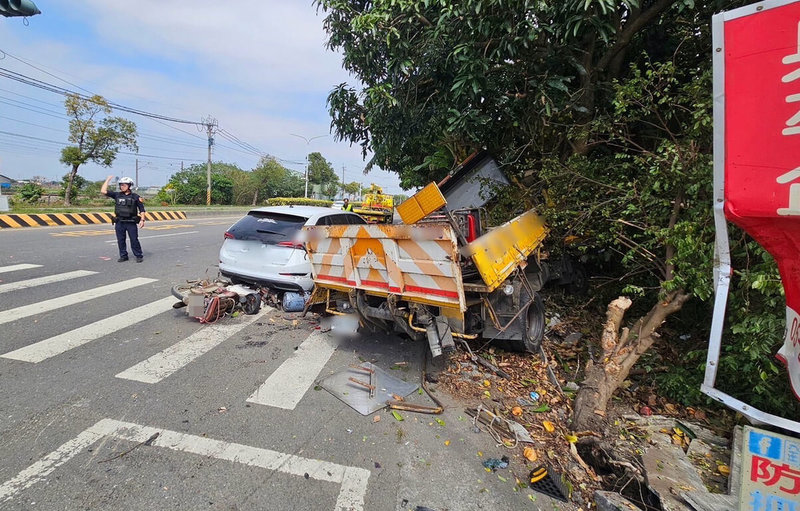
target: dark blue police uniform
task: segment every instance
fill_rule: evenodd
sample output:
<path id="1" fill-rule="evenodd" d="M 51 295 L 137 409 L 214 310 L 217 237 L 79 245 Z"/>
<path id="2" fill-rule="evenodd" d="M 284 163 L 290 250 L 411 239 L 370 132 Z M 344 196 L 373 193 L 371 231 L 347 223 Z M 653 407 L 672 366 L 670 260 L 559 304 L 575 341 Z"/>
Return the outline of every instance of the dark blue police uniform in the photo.
<path id="1" fill-rule="evenodd" d="M 138 195 L 132 192 L 127 194 L 120 192 L 107 191 L 106 196 L 115 200 L 115 211 L 116 221 L 115 228 L 119 251 L 120 259 L 124 260 L 128 259 L 128 255 L 126 243 L 126 234 L 130 239 L 131 249 L 137 261 L 143 259 L 143 252 L 138 237 L 138 224 L 140 220 L 139 214 L 145 212 L 144 204 Z"/>

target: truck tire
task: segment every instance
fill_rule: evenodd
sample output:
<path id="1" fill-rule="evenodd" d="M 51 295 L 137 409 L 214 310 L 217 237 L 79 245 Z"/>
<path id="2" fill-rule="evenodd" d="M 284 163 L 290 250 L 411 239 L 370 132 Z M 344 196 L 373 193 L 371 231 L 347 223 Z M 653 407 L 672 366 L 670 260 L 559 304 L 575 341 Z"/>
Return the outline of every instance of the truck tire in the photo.
<path id="1" fill-rule="evenodd" d="M 544 336 L 545 326 L 545 311 L 543 301 L 539 293 L 534 293 L 534 298 L 525 315 L 525 327 L 522 339 L 516 340 L 507 340 L 503 342 L 510 350 L 520 352 L 538 353 Z"/>

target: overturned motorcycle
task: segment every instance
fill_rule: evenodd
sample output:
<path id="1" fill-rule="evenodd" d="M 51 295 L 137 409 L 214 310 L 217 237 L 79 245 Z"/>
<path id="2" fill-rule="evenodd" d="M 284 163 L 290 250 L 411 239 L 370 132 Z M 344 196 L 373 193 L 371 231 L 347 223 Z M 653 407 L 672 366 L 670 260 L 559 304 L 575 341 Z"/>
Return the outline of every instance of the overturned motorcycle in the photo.
<path id="1" fill-rule="evenodd" d="M 193 280 L 173 286 L 171 291 L 173 296 L 180 300 L 172 306 L 176 309 L 186 307 L 187 315 L 196 318 L 202 323 L 214 323 L 226 315 L 235 315 L 242 313 L 251 315 L 258 313 L 263 305 L 268 305 L 287 312 L 301 312 L 307 298 L 304 294 L 288 292 L 278 293 L 266 287 L 250 287 L 220 279 L 214 280 Z"/>

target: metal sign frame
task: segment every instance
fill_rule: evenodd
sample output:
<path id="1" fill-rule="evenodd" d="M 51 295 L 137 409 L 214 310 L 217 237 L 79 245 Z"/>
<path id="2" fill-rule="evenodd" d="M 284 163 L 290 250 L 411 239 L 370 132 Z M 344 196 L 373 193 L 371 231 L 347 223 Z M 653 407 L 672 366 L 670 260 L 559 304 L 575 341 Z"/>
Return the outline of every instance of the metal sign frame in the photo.
<path id="1" fill-rule="evenodd" d="M 729 407 L 741 413 L 756 424 L 769 424 L 790 431 L 800 433 L 800 422 L 791 420 L 762 411 L 746 403 L 715 388 L 715 384 L 720 355 L 723 329 L 732 271 L 727 221 L 724 211 L 725 202 L 724 187 L 726 146 L 725 141 L 725 49 L 724 26 L 725 22 L 797 2 L 799 0 L 768 0 L 714 15 L 712 19 L 713 65 L 713 111 L 714 133 L 713 151 L 714 185 L 714 216 L 716 235 L 714 272 L 715 298 L 704 381 L 700 388 L 702 392 Z"/>

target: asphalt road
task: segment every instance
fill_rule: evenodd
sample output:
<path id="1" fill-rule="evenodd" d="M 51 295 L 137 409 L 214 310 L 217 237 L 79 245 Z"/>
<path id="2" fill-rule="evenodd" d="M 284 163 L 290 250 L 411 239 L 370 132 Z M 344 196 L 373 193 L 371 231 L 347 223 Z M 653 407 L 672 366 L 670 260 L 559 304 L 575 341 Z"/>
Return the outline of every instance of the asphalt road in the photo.
<path id="1" fill-rule="evenodd" d="M 113 227 L 105 225 L 0 230 L 0 510 L 166 509 L 264 510 L 412 510 L 421 505 L 434 510 L 511 509 L 573 509 L 526 488 L 515 490 L 514 474 L 523 479 L 527 474 L 517 456 L 509 469 L 488 473 L 481 464 L 487 458 L 520 453 L 496 446 L 487 432 L 476 433 L 463 406 L 440 393 L 448 407 L 438 423 L 432 416 L 402 412 L 402 423 L 384 409 L 365 417 L 319 386 L 318 380 L 368 360 L 402 381 L 418 384 L 425 347 L 407 339 L 384 335 L 366 335 L 342 342 L 319 330 L 315 319 L 263 308 L 259 315 L 225 318 L 216 325 L 203 325 L 171 306 L 170 288 L 183 280 L 217 276 L 217 254 L 225 229 L 239 217 L 204 217 L 172 222 L 151 222 L 140 232 L 145 261 L 118 263 Z M 428 398 L 413 391 L 408 400 L 430 406 Z M 396 362 L 408 362 L 408 367 L 397 369 Z"/>

